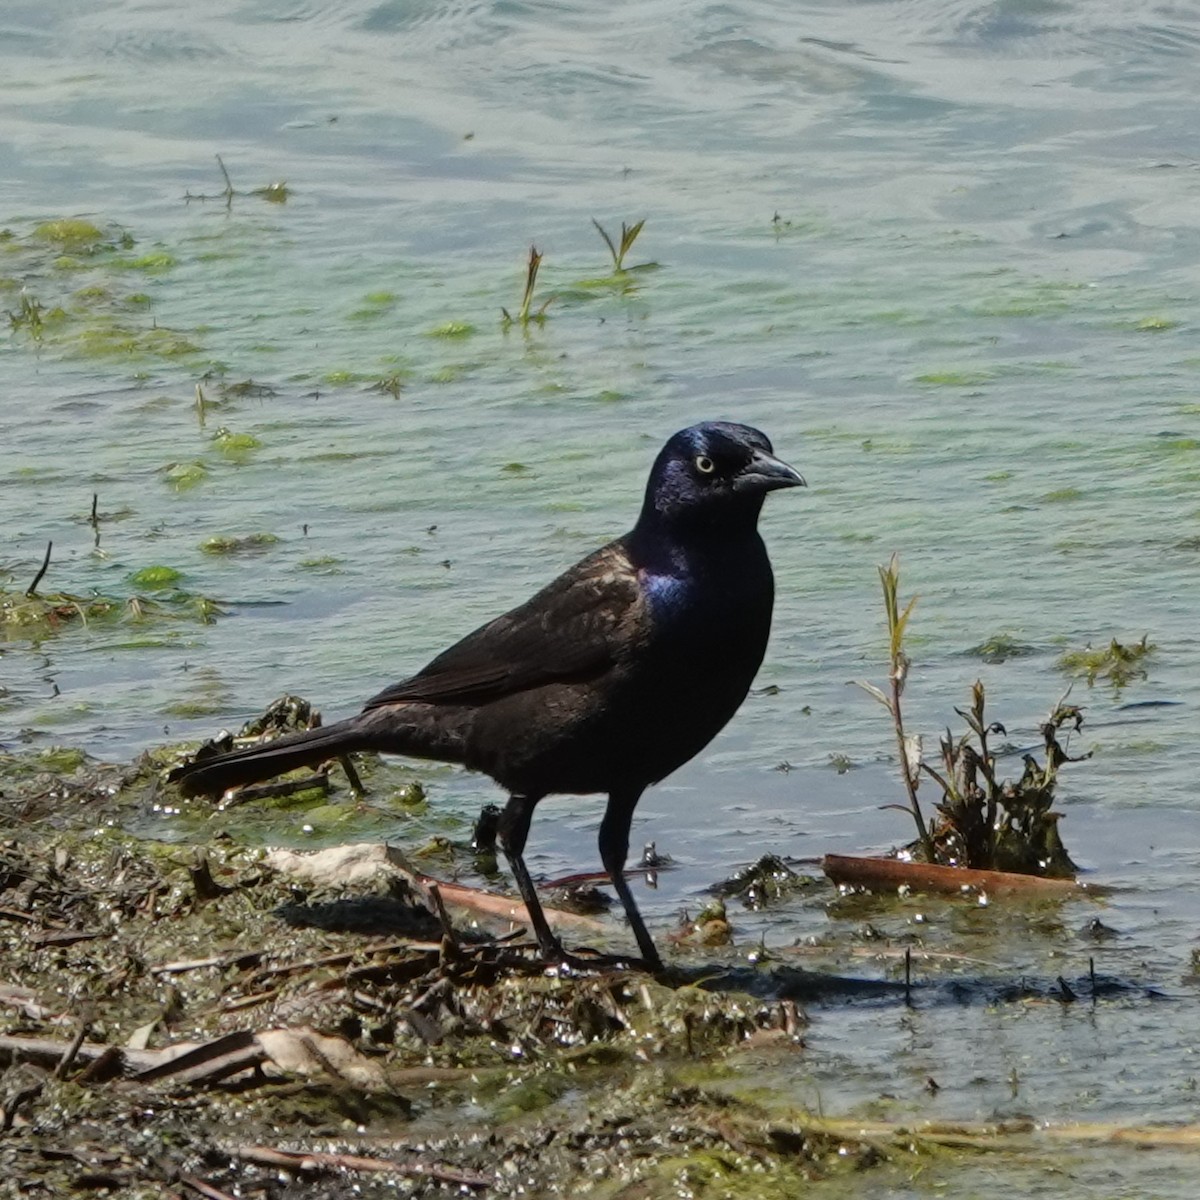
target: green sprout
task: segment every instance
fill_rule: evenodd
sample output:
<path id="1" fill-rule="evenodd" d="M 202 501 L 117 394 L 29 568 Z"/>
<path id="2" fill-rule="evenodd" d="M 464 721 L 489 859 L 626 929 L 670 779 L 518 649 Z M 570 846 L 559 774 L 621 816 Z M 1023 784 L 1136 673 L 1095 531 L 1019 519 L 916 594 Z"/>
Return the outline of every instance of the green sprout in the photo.
<path id="1" fill-rule="evenodd" d="M 520 324 L 524 329 L 532 321 L 544 323 L 546 310 L 555 297 L 551 295 L 537 309 L 533 311 L 533 300 L 537 277 L 543 256 L 532 244 L 527 264 L 524 291 L 517 317 L 513 318 L 507 309 L 502 307 L 503 323 L 506 328 L 514 324 Z"/>

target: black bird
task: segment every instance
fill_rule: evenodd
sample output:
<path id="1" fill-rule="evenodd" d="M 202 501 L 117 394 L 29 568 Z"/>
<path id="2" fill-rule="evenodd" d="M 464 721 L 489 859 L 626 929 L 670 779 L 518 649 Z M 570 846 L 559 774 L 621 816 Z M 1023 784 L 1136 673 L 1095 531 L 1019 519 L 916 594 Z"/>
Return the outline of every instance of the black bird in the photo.
<path id="1" fill-rule="evenodd" d="M 653 464 L 640 514 L 631 532 L 586 557 L 521 605 L 479 628 L 435 658 L 423 670 L 373 696 L 360 714 L 340 722 L 182 767 L 175 774 L 186 794 L 214 794 L 351 752 L 367 750 L 459 763 L 490 776 L 509 792 L 498 834 L 544 955 L 561 960 L 566 956 L 545 918 L 523 856 L 534 807 L 549 793 L 606 793 L 609 801 L 599 832 L 599 850 L 649 969 L 662 970 L 660 959 L 624 876 L 632 816 L 642 792 L 696 755 L 727 723 L 744 699 L 764 656 L 772 615 L 775 582 L 756 523 L 767 491 L 805 484 L 800 474 L 774 456 L 768 437 L 750 426 L 714 421 L 689 427 L 670 438 Z"/>

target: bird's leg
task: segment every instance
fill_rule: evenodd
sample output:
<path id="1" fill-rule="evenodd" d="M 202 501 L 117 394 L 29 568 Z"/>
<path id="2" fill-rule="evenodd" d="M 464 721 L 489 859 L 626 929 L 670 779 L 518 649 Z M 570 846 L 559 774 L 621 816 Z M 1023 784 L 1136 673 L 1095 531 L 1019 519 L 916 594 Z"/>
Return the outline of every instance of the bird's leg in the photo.
<path id="1" fill-rule="evenodd" d="M 524 860 L 523 854 L 535 805 L 539 798 L 512 794 L 499 818 L 498 837 L 517 884 L 540 948 L 546 958 L 561 961 L 566 957 L 563 947 L 549 926 Z"/>
<path id="2" fill-rule="evenodd" d="M 638 909 L 624 873 L 633 813 L 641 794 L 641 789 L 631 791 L 610 793 L 606 810 L 599 832 L 599 849 L 602 862 L 623 905 L 647 968 L 656 974 L 663 971 L 663 964 Z"/>

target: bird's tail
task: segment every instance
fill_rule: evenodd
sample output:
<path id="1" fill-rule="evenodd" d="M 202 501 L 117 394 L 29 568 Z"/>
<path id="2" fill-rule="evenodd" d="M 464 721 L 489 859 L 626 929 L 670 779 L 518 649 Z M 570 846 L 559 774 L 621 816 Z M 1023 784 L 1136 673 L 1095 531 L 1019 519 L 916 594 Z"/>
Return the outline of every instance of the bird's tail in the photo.
<path id="1" fill-rule="evenodd" d="M 168 779 L 179 784 L 185 795 L 222 795 L 228 788 L 258 782 L 304 766 L 311 766 L 350 752 L 378 748 L 378 736 L 366 714 L 361 714 L 334 724 L 284 736 L 270 742 L 195 761 L 173 770 Z"/>

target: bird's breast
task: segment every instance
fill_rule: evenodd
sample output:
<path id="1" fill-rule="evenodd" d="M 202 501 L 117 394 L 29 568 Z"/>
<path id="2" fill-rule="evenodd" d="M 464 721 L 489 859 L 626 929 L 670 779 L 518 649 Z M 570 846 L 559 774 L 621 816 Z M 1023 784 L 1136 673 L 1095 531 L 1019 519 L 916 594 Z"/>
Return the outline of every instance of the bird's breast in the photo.
<path id="1" fill-rule="evenodd" d="M 773 582 L 769 570 L 754 574 L 721 573 L 717 576 L 697 576 L 686 573 L 639 573 L 639 581 L 645 601 L 653 644 L 666 659 L 675 661 L 680 666 L 718 661 L 737 666 L 730 674 L 752 676 L 759 666 L 769 633 L 773 603 Z"/>

